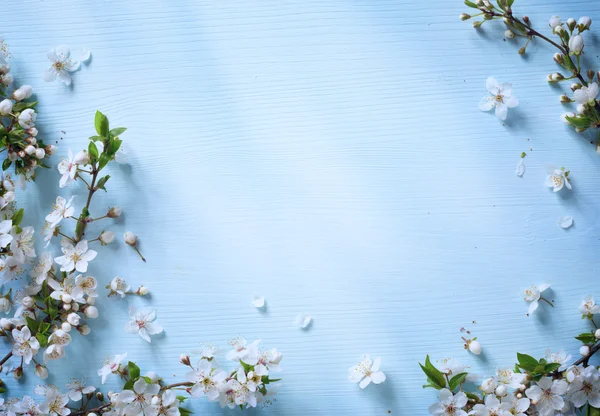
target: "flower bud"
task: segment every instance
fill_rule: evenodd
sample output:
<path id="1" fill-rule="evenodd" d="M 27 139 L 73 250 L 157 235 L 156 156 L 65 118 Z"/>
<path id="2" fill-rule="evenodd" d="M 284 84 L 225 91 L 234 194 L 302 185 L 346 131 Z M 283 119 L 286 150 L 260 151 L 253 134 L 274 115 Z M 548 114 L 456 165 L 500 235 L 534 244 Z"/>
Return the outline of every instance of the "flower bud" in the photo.
<path id="1" fill-rule="evenodd" d="M 185 354 L 181 354 L 180 357 L 180 362 L 184 365 L 188 366 L 192 363 L 190 363 L 190 358 L 189 356 Z"/>
<path id="2" fill-rule="evenodd" d="M 1 318 L 0 321 L 0 326 L 5 330 L 11 330 L 14 326 L 12 322 L 8 319 L 6 318 Z"/>
<path id="3" fill-rule="evenodd" d="M 61 295 L 61 300 L 65 303 L 67 304 L 72 302 L 72 298 L 70 294 L 66 293 L 65 293 Z"/>
<path id="4" fill-rule="evenodd" d="M 88 297 L 86 303 L 89 305 L 94 305 L 95 303 L 95 298 L 93 297 Z"/>
<path id="5" fill-rule="evenodd" d="M 91 318 L 89 319 L 94 319 L 98 317 L 98 310 L 95 306 L 91 306 L 91 305 L 87 307 L 86 308 L 84 312 L 86 317 Z"/>
<path id="6" fill-rule="evenodd" d="M 526 52 L 526 47 L 524 47 L 526 46 L 522 47 L 518 50 L 518 54 L 520 55 L 524 55 Z"/>
<path id="7" fill-rule="evenodd" d="M 507 392 L 507 387 L 504 385 L 500 385 L 496 388 L 495 393 L 496 395 L 500 397 L 503 397 L 507 395 L 508 391 Z"/>
<path id="8" fill-rule="evenodd" d="M 72 302 L 71 304 L 72 308 L 71 309 L 76 312 L 79 311 L 79 304 L 76 302 Z"/>
<path id="9" fill-rule="evenodd" d="M 553 58 L 555 62 L 559 64 L 563 64 L 564 63 L 564 59 L 562 54 L 557 52 L 557 53 L 554 54 Z"/>
<path id="10" fill-rule="evenodd" d="M 27 85 L 24 85 L 19 88 L 13 92 L 13 97 L 16 101 L 20 101 L 28 98 L 32 96 L 33 90 L 31 86 Z"/>
<path id="11" fill-rule="evenodd" d="M 33 138 L 36 136 L 37 136 L 38 132 L 37 128 L 33 127 L 28 130 L 27 129 L 27 133 L 31 136 L 31 144 L 35 144 L 36 143 L 36 139 Z"/>
<path id="12" fill-rule="evenodd" d="M 29 145 L 25 148 L 25 152 L 27 155 L 31 155 L 35 153 L 36 149 L 34 146 L 30 145 Z"/>
<path id="13" fill-rule="evenodd" d="M 580 55 L 584 47 L 584 41 L 582 36 L 581 35 L 578 35 L 571 37 L 568 44 L 570 50 L 576 55 Z"/>
<path id="14" fill-rule="evenodd" d="M 4 99 L 4 100 L 0 102 L 0 114 L 5 115 L 11 112 L 12 110 L 13 104 L 11 100 L 9 99 Z"/>
<path id="15" fill-rule="evenodd" d="M 561 36 L 565 30 L 561 25 L 557 26 L 553 29 L 553 32 L 557 35 Z"/>
<path id="16" fill-rule="evenodd" d="M 35 300 L 29 296 L 27 296 L 23 298 L 21 302 L 24 307 L 28 309 L 32 307 L 35 303 Z"/>
<path id="17" fill-rule="evenodd" d="M 515 37 L 515 33 L 509 29 L 507 29 L 504 33 L 505 37 L 509 39 L 513 39 Z"/>
<path id="18" fill-rule="evenodd" d="M 572 101 L 569 97 L 563 94 L 563 95 L 560 96 L 560 102 L 564 104 L 569 103 Z"/>
<path id="19" fill-rule="evenodd" d="M 67 322 L 63 322 L 61 325 L 61 329 L 65 332 L 70 332 L 72 328 L 71 324 Z"/>
<path id="20" fill-rule="evenodd" d="M 39 149 L 36 149 L 35 154 L 36 159 L 43 159 L 45 156 L 45 150 L 41 148 L 37 148 Z"/>
<path id="21" fill-rule="evenodd" d="M 46 379 L 48 376 L 48 371 L 46 367 L 41 365 L 38 363 L 36 366 L 35 374 L 41 379 Z"/>
<path id="22" fill-rule="evenodd" d="M 478 342 L 480 341 L 472 340 L 468 343 L 468 348 L 470 352 L 476 355 L 480 355 L 482 351 L 482 348 L 480 343 Z"/>
<path id="23" fill-rule="evenodd" d="M 113 232 L 109 231 L 103 231 L 99 237 L 100 238 L 98 238 L 102 245 L 106 245 L 112 243 L 114 240 L 115 236 Z"/>
<path id="24" fill-rule="evenodd" d="M 111 207 L 106 215 L 110 218 L 116 218 L 120 216 L 122 212 L 121 208 L 118 206 L 114 206 L 116 207 Z"/>
<path id="25" fill-rule="evenodd" d="M 91 330 L 89 326 L 85 324 L 81 326 L 78 326 L 77 328 L 78 332 L 82 335 L 84 335 L 84 336 L 89 334 Z"/>
<path id="26" fill-rule="evenodd" d="M 104 394 L 101 392 L 96 392 L 96 399 L 100 401 L 101 402 L 105 401 L 104 400 Z"/>
<path id="27" fill-rule="evenodd" d="M 127 244 L 131 246 L 135 246 L 137 241 L 136 235 L 129 231 L 128 231 L 124 233 L 124 239 Z"/>
<path id="28" fill-rule="evenodd" d="M 14 80 L 14 78 L 12 74 L 8 73 L 2 76 L 2 85 L 7 86 L 11 84 Z"/>
<path id="29" fill-rule="evenodd" d="M 19 380 L 23 375 L 23 370 L 22 366 L 20 366 L 13 371 L 13 375 L 16 380 Z"/>
<path id="30" fill-rule="evenodd" d="M 590 352 L 590 347 L 586 345 L 585 345 L 581 347 L 579 351 L 580 355 L 581 355 L 584 357 L 585 357 L 589 356 Z"/>
<path id="31" fill-rule="evenodd" d="M 528 16 L 523 16 L 523 18 L 522 18 L 525 23 L 528 24 L 530 23 L 530 20 Z"/>
<path id="32" fill-rule="evenodd" d="M 0 312 L 7 312 L 10 310 L 11 306 L 10 300 L 4 297 L 3 297 L 1 298 L 0 299 Z"/>
<path id="33" fill-rule="evenodd" d="M 573 92 L 577 90 L 582 88 L 582 85 L 578 83 L 572 83 L 570 87 Z"/>
<path id="34" fill-rule="evenodd" d="M 575 19 L 571 18 L 569 18 L 566 22 L 567 25 L 572 32 L 575 29 L 576 23 Z"/>
<path id="35" fill-rule="evenodd" d="M 67 311 L 72 309 L 72 307 L 70 303 L 63 303 L 63 309 Z"/>
<path id="36" fill-rule="evenodd" d="M 600 329 L 597 329 L 595 332 L 595 337 L 596 339 L 600 339 Z"/>
<path id="37" fill-rule="evenodd" d="M 57 147 L 54 145 L 47 145 L 45 148 L 45 150 L 46 154 L 51 155 L 56 151 Z"/>
<path id="38" fill-rule="evenodd" d="M 588 69 L 587 75 L 591 82 L 592 80 L 592 83 L 596 74 L 595 71 L 590 69 L 589 71 Z"/>
<path id="39" fill-rule="evenodd" d="M 148 294 L 149 293 L 149 289 L 143 285 L 139 287 L 137 292 L 140 296 L 144 296 Z"/>
<path id="40" fill-rule="evenodd" d="M 522 393 L 517 393 L 516 395 L 517 399 L 519 399 L 523 398 L 523 397 Z"/>
<path id="41" fill-rule="evenodd" d="M 591 18 L 587 16 L 584 16 L 580 18 L 578 22 L 578 26 L 580 27 L 580 31 L 582 31 L 589 28 L 591 26 L 592 22 Z"/>
<path id="42" fill-rule="evenodd" d="M 494 378 L 493 377 L 483 381 L 480 388 L 484 393 L 491 394 L 496 388 L 496 382 Z"/>
<path id="43" fill-rule="evenodd" d="M 564 76 L 560 73 L 556 72 L 558 73 L 554 73 L 551 75 L 552 81 L 556 82 L 560 81 L 564 79 Z"/>
<path id="44" fill-rule="evenodd" d="M 460 16 L 460 20 L 465 21 L 471 18 L 471 16 L 470 15 L 466 13 L 462 13 Z"/>
<path id="45" fill-rule="evenodd" d="M 480 28 L 482 24 L 482 22 L 478 21 L 474 21 L 473 23 L 473 27 L 476 28 Z"/>
<path id="46" fill-rule="evenodd" d="M 92 412 L 88 413 L 87 412 L 87 416 L 97 416 L 97 414 Z"/>
<path id="47" fill-rule="evenodd" d="M 553 29 L 554 29 L 562 24 L 559 16 L 552 16 L 549 21 L 549 26 Z"/>

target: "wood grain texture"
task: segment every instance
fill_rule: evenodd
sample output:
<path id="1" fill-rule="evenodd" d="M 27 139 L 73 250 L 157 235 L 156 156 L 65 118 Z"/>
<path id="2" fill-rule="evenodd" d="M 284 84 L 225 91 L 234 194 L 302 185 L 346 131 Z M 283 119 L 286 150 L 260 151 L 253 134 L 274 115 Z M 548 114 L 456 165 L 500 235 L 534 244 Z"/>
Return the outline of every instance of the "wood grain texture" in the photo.
<path id="1" fill-rule="evenodd" d="M 461 1 L 356 0 L 98 1 L 6 0 L 2 31 L 13 53 L 13 67 L 19 81 L 33 85 L 40 100 L 39 133 L 61 145 L 60 154 L 86 146 L 96 108 L 108 114 L 113 124 L 130 128 L 124 137 L 132 166 L 112 169 L 108 195 L 99 195 L 93 214 L 115 203 L 123 206 L 126 216 L 113 227 L 119 234 L 128 229 L 139 234 L 148 263 L 144 264 L 123 244 L 102 251 L 90 270 L 105 284 L 116 275 L 150 287 L 154 295 L 146 302 L 156 307 L 167 334 L 150 345 L 121 330 L 127 319 L 127 302 L 101 298 L 101 318 L 94 323 L 91 337 L 75 339 L 70 361 L 51 363 L 52 382 L 61 385 L 72 376 L 86 376 L 97 384 L 96 371 L 105 355 L 125 352 L 145 370 L 156 370 L 169 381 L 185 375 L 177 357 L 205 340 L 223 344 L 237 333 L 283 351 L 284 382 L 276 404 L 263 413 L 274 415 L 425 415 L 435 393 L 421 389 L 424 379 L 417 364 L 429 352 L 436 360 L 453 355 L 483 374 L 514 362 L 516 349 L 538 356 L 547 348 L 578 350 L 572 334 L 584 325 L 577 315 L 577 306 L 586 293 L 600 294 L 598 223 L 600 161 L 588 139 L 572 133 L 560 123 L 559 87 L 548 87 L 544 76 L 556 70 L 548 47 L 534 42 L 526 58 L 518 57 L 515 46 L 503 41 L 500 25 L 476 32 L 456 18 L 465 9 Z M 75 75 L 73 88 L 41 81 L 48 48 L 61 44 L 91 47 L 94 60 Z M 517 0 L 515 10 L 527 12 L 537 27 L 544 28 L 550 15 L 600 18 L 600 2 Z M 511 82 L 521 103 L 504 124 L 476 108 L 489 75 Z M 39 226 L 58 190 L 58 173 L 47 173 L 26 197 L 27 222 Z M 362 390 L 347 381 L 347 369 L 366 353 L 382 357 L 387 383 Z M 556 308 L 528 318 L 520 292 L 531 283 L 553 283 Z M 554 194 L 543 187 L 545 162 L 571 168 L 574 191 Z M 483 343 L 485 354 L 477 359 L 463 351 L 458 328 L 468 326 Z M 313 315 L 315 325 L 305 333 L 294 328 L 293 319 L 299 311 Z M 197 414 L 230 414 L 200 399 L 192 405 Z M 26 394 L 38 381 L 32 375 L 22 384 L 9 382 L 12 394 Z M 249 305 L 254 293 L 266 296 L 268 309 L 262 314 Z M 527 151 L 527 174 L 517 179 L 514 172 L 521 151 Z M 576 226 L 565 232 L 555 224 L 562 215 L 573 215 Z M 589 53 L 584 60 L 598 64 L 596 53 Z"/>

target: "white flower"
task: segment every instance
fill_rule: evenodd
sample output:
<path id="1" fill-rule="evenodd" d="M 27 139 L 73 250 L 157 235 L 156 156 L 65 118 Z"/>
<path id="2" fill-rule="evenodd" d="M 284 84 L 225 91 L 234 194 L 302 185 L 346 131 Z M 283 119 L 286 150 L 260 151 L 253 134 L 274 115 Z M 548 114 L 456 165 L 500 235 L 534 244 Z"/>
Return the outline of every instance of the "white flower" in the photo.
<path id="1" fill-rule="evenodd" d="M 386 377 L 382 371 L 380 371 L 381 360 L 378 356 L 372 362 L 369 355 L 365 355 L 361 361 L 357 365 L 350 368 L 349 371 L 349 380 L 352 382 L 359 382 L 359 387 L 362 389 L 366 388 L 370 383 L 381 384 L 386 380 Z"/>
<path id="2" fill-rule="evenodd" d="M 30 272 L 31 277 L 35 279 L 36 284 L 40 285 L 48 278 L 48 274 L 52 269 L 53 263 L 54 261 L 51 254 L 48 252 L 44 252 L 39 256 L 36 264 Z"/>
<path id="3" fill-rule="evenodd" d="M 127 353 L 119 355 L 118 354 L 113 357 L 109 357 L 108 359 L 103 362 L 103 366 L 98 370 L 98 374 L 102 379 L 102 385 L 106 382 L 107 377 L 111 374 L 115 374 L 119 372 L 119 368 L 121 363 L 126 357 Z"/>
<path id="4" fill-rule="evenodd" d="M 584 16 L 580 18 L 578 22 L 578 25 L 582 26 L 582 28 L 586 28 L 586 29 L 590 27 L 592 22 L 591 18 L 587 16 Z"/>
<path id="5" fill-rule="evenodd" d="M 574 92 L 574 97 L 576 101 L 580 104 L 593 104 L 599 91 L 599 85 L 595 82 L 587 86 L 583 86 L 579 89 Z"/>
<path id="6" fill-rule="evenodd" d="M 67 321 L 70 325 L 74 326 L 78 326 L 80 322 L 80 317 L 77 313 L 73 312 L 67 316 Z"/>
<path id="7" fill-rule="evenodd" d="M 201 359 L 212 360 L 215 356 L 219 349 L 218 347 L 212 344 L 208 343 L 204 343 L 202 344 L 201 344 L 199 349 L 193 350 L 192 351 L 193 354 L 197 354 L 201 356 Z"/>
<path id="8" fill-rule="evenodd" d="M 34 337 L 31 336 L 30 330 L 26 325 L 20 330 L 16 329 L 16 328 L 12 330 L 12 336 L 14 341 L 13 350 L 13 355 L 16 356 L 23 357 L 25 363 L 27 364 L 31 361 L 33 356 L 36 355 L 39 350 L 40 346 L 38 340 Z"/>
<path id="9" fill-rule="evenodd" d="M 563 371 L 567 369 L 567 363 L 571 360 L 572 356 L 563 350 L 553 353 L 549 348 L 545 352 L 545 358 L 548 363 L 557 363 L 561 365 L 558 370 Z"/>
<path id="10" fill-rule="evenodd" d="M 73 181 L 77 173 L 77 169 L 80 164 L 84 165 L 88 163 L 89 159 L 86 150 L 78 152 L 74 158 L 70 148 L 68 151 L 68 159 L 64 159 L 59 163 L 57 168 L 59 172 L 62 176 L 59 182 L 60 188 L 65 187 L 69 183 Z"/>
<path id="11" fill-rule="evenodd" d="M 575 407 L 582 407 L 587 403 L 596 408 L 600 408 L 600 380 L 599 382 L 600 375 L 597 369 L 593 366 L 588 366 L 583 371 L 581 375 L 569 386 L 568 395 L 569 398 Z"/>
<path id="12" fill-rule="evenodd" d="M 436 416 L 467 416 L 467 413 L 462 408 L 466 405 L 468 400 L 466 394 L 461 392 L 455 395 L 448 389 L 441 389 L 438 394 L 438 398 L 439 402 L 432 405 L 428 409 L 430 414 Z"/>
<path id="13" fill-rule="evenodd" d="M 565 172 L 564 168 L 560 169 L 557 169 L 551 166 L 546 167 L 548 175 L 547 175 L 545 183 L 545 186 L 552 188 L 554 192 L 559 192 L 565 185 L 569 191 L 572 187 L 568 179 L 568 172 Z"/>
<path id="14" fill-rule="evenodd" d="M 490 394 L 495 391 L 495 390 L 497 386 L 496 380 L 492 377 L 490 377 L 482 382 L 480 388 L 484 393 Z"/>
<path id="15" fill-rule="evenodd" d="M 251 365 L 256 365 L 258 358 L 258 345 L 261 340 L 257 340 L 247 346 L 247 340 L 242 337 L 236 337 L 228 342 L 233 348 L 233 350 L 231 350 L 227 353 L 226 358 L 234 361 L 241 360 L 245 363 Z"/>
<path id="16" fill-rule="evenodd" d="M 82 399 L 83 395 L 86 395 L 95 391 L 97 389 L 93 386 L 85 386 L 86 379 L 78 380 L 80 379 L 73 379 L 68 383 L 66 384 L 66 388 L 70 390 L 67 393 L 70 399 L 74 401 L 78 401 Z"/>
<path id="17" fill-rule="evenodd" d="M 90 276 L 79 275 L 75 277 L 75 283 L 76 287 L 80 288 L 83 293 L 88 296 L 93 298 L 98 296 L 96 290 L 97 286 L 97 282 L 95 278 Z"/>
<path id="18" fill-rule="evenodd" d="M 121 296 L 123 298 L 125 297 L 127 292 L 129 292 L 130 288 L 130 286 L 123 278 L 119 277 L 115 277 L 111 282 L 110 285 L 111 290 L 115 292 Z"/>
<path id="19" fill-rule="evenodd" d="M 34 127 L 37 116 L 37 115 L 33 109 L 25 109 L 19 114 L 18 119 L 19 125 L 24 129 L 30 129 Z"/>
<path id="20" fill-rule="evenodd" d="M 260 309 L 264 308 L 265 305 L 265 301 L 264 297 L 260 296 L 255 296 L 252 301 L 251 303 L 255 308 Z"/>
<path id="21" fill-rule="evenodd" d="M 119 400 L 127 405 L 124 409 L 125 415 L 129 415 L 148 414 L 147 410 L 151 410 L 152 401 L 152 397 L 158 394 L 160 390 L 160 386 L 157 384 L 148 384 L 144 378 L 140 378 L 133 384 L 133 390 L 125 390 L 119 393 Z"/>
<path id="22" fill-rule="evenodd" d="M 18 262 L 13 256 L 9 256 L 4 260 L 0 259 L 0 276 L 1 274 L 0 282 L 6 283 L 12 280 L 16 280 L 23 272 L 22 263 Z"/>
<path id="23" fill-rule="evenodd" d="M 74 196 L 72 196 L 67 202 L 63 197 L 58 196 L 55 203 L 52 207 L 53 211 L 44 218 L 50 224 L 49 227 L 54 227 L 58 226 L 62 219 L 68 218 L 74 215 L 74 207 L 71 206 Z"/>
<path id="24" fill-rule="evenodd" d="M 295 321 L 296 326 L 297 326 L 302 329 L 305 329 L 309 327 L 312 321 L 312 317 L 310 315 L 300 314 L 296 316 Z"/>
<path id="25" fill-rule="evenodd" d="M 39 407 L 41 413 L 52 416 L 65 416 L 70 414 L 71 410 L 67 408 L 67 406 L 69 399 L 66 394 L 60 394 L 57 390 L 53 389 L 48 389 L 46 396 L 46 400 Z"/>
<path id="26" fill-rule="evenodd" d="M 45 70 L 43 76 L 44 81 L 51 82 L 57 78 L 66 85 L 71 85 L 71 76 L 68 74 L 77 70 L 80 66 L 80 62 L 69 59 L 70 53 L 68 47 L 64 45 L 61 45 L 47 52 L 47 57 L 52 63 L 50 67 Z"/>
<path id="27" fill-rule="evenodd" d="M 212 368 L 212 363 L 203 359 L 198 362 L 197 370 L 189 372 L 186 377 L 188 381 L 194 384 L 192 387 L 190 394 L 194 397 L 199 397 L 205 394 L 210 401 L 218 400 L 219 394 L 218 385 L 224 382 L 227 376 L 225 372 L 218 370 Z"/>
<path id="28" fill-rule="evenodd" d="M 13 104 L 11 100 L 9 99 L 4 99 L 4 100 L 0 102 L 0 114 L 4 115 L 8 114 L 12 112 Z"/>
<path id="29" fill-rule="evenodd" d="M 576 55 L 580 55 L 584 47 L 584 41 L 582 36 L 580 35 L 576 35 L 572 37 L 571 37 L 568 43 L 569 49 Z"/>
<path id="30" fill-rule="evenodd" d="M 136 333 L 140 335 L 140 337 L 149 343 L 151 343 L 150 335 L 160 334 L 164 330 L 161 326 L 153 322 L 156 317 L 156 311 L 152 309 L 143 309 L 137 310 L 133 307 L 130 307 L 129 314 L 131 321 L 126 324 L 125 327 L 126 332 L 131 333 Z"/>
<path id="31" fill-rule="evenodd" d="M 68 272 L 75 270 L 81 273 L 86 273 L 88 266 L 88 262 L 96 258 L 97 252 L 93 250 L 88 250 L 88 244 L 87 240 L 81 240 L 75 247 L 67 239 L 63 239 L 61 249 L 64 255 L 54 259 L 56 263 L 62 266 L 60 270 Z"/>
<path id="32" fill-rule="evenodd" d="M 558 26 L 563 25 L 559 16 L 552 16 L 549 21 L 549 26 L 553 29 L 554 29 Z"/>
<path id="33" fill-rule="evenodd" d="M 281 361 L 283 356 L 281 352 L 274 348 L 266 351 L 259 351 L 257 357 L 256 363 L 265 366 L 268 371 L 275 372 L 281 371 L 279 364 Z"/>
<path id="34" fill-rule="evenodd" d="M 574 221 L 572 217 L 570 216 L 563 216 L 562 218 L 561 216 L 557 222 L 558 226 L 563 229 L 567 229 L 571 227 L 572 226 Z"/>
<path id="35" fill-rule="evenodd" d="M 489 95 L 483 97 L 479 104 L 479 109 L 482 111 L 488 111 L 495 107 L 496 107 L 495 112 L 496 116 L 501 120 L 506 120 L 508 108 L 513 108 L 517 106 L 518 102 L 517 98 L 512 95 L 512 84 L 508 83 L 499 84 L 494 78 L 489 77 L 486 82 L 486 87 Z"/>
<path id="36" fill-rule="evenodd" d="M 543 377 L 524 392 L 531 399 L 540 415 L 541 416 L 551 416 L 555 414 L 555 411 L 561 410 L 564 405 L 564 400 L 562 396 L 567 392 L 568 383 L 563 380 L 553 380 L 549 377 Z"/>
<path id="37" fill-rule="evenodd" d="M 5 220 L 1 222 L 0 223 L 0 248 L 4 248 L 13 240 L 13 236 L 9 234 L 12 229 L 12 220 Z"/>
<path id="38" fill-rule="evenodd" d="M 13 92 L 12 96 L 16 101 L 20 101 L 25 99 L 30 98 L 33 93 L 33 88 L 28 85 L 24 85 L 19 88 Z"/>
<path id="39" fill-rule="evenodd" d="M 582 375 L 585 370 L 586 366 L 585 368 L 582 364 L 576 366 L 572 366 L 567 369 L 567 374 L 566 378 L 569 383 L 572 383 Z"/>
<path id="40" fill-rule="evenodd" d="M 149 416 L 153 415 L 160 416 L 180 416 L 179 406 L 180 402 L 175 391 L 171 390 L 167 390 L 160 395 L 160 399 L 157 395 L 153 400 L 153 404 L 152 411 L 145 414 Z"/>
<path id="41" fill-rule="evenodd" d="M 54 291 L 50 293 L 50 297 L 54 299 L 63 301 L 65 303 L 70 303 L 74 300 L 79 303 L 85 303 L 84 294 L 83 289 L 77 285 L 76 280 L 72 274 L 68 276 L 60 283 L 53 279 L 48 279 L 48 284 Z"/>
<path id="42" fill-rule="evenodd" d="M 517 398 L 511 395 L 502 398 L 502 403 L 501 408 L 504 410 L 509 412 L 508 415 L 515 416 L 526 416 L 526 412 L 529 408 L 531 403 L 530 399 L 526 398 Z"/>
<path id="43" fill-rule="evenodd" d="M 31 258 L 36 257 L 34 246 L 34 228 L 29 226 L 22 228 L 21 232 L 17 234 L 17 230 L 14 226 L 11 232 L 12 238 L 11 246 L 11 250 L 15 259 L 21 264 L 25 263 L 27 257 Z"/>
<path id="44" fill-rule="evenodd" d="M 535 285 L 531 285 L 525 292 L 524 300 L 531 303 L 529 307 L 528 314 L 532 314 L 539 306 L 539 302 L 542 298 L 541 294 L 551 286 L 547 284 L 543 284 L 538 289 Z"/>
<path id="45" fill-rule="evenodd" d="M 496 369 L 496 377 L 499 384 L 502 384 L 515 389 L 520 387 L 523 382 L 525 381 L 526 375 L 521 373 L 516 373 L 510 368 Z"/>
<path id="46" fill-rule="evenodd" d="M 526 167 L 524 162 L 524 158 L 520 158 L 519 162 L 516 169 L 516 175 L 520 177 L 522 177 L 524 174 L 526 170 Z"/>
<path id="47" fill-rule="evenodd" d="M 476 404 L 472 410 L 469 414 L 476 416 L 488 416 L 492 415 L 499 416 L 509 416 L 511 414 L 501 408 L 501 403 L 495 395 L 488 395 L 485 399 L 485 404 Z"/>
<path id="48" fill-rule="evenodd" d="M 595 304 L 595 298 L 591 295 L 587 295 L 581 303 L 579 307 L 579 311 L 583 316 L 590 317 L 596 314 L 600 313 L 600 305 Z"/>

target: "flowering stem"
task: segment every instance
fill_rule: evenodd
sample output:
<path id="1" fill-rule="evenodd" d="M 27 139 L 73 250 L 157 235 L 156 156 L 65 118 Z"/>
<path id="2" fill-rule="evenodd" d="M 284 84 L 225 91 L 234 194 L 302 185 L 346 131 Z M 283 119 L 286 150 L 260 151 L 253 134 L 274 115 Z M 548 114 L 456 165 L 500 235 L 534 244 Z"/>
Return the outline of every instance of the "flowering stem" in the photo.
<path id="1" fill-rule="evenodd" d="M 100 412 L 111 405 L 110 403 L 106 403 L 101 406 L 87 410 L 82 410 L 75 412 L 73 412 L 69 415 L 74 416 L 79 416 L 84 415 L 90 413 L 95 413 Z"/>
<path id="2" fill-rule="evenodd" d="M 79 220 L 82 220 L 77 230 L 77 234 L 74 240 L 77 242 L 81 241 L 86 229 L 87 225 L 87 221 L 85 221 L 85 213 L 89 213 L 89 208 L 91 203 L 92 197 L 95 192 L 95 186 L 99 170 L 98 171 L 95 166 L 92 169 L 92 178 L 91 185 L 88 185 L 88 189 L 89 191 L 87 201 L 85 206 L 82 211 L 82 215 Z M 87 184 L 85 180 L 83 181 Z M 82 180 L 84 179 L 80 177 Z"/>
<path id="3" fill-rule="evenodd" d="M 542 300 L 549 304 L 552 307 L 554 307 L 554 304 L 548 300 L 543 297 L 540 297 L 540 300 Z"/>
<path id="4" fill-rule="evenodd" d="M 168 385 L 163 387 L 162 390 L 168 390 L 177 387 L 190 387 L 194 384 L 190 382 L 178 382 L 180 383 L 176 383 Z"/>
<path id="5" fill-rule="evenodd" d="M 0 360 L 0 365 L 3 365 L 12 355 L 13 354 L 11 350 L 5 357 Z"/>
<path id="6" fill-rule="evenodd" d="M 145 263 L 146 261 L 146 260 L 137 247 L 137 245 L 133 246 L 133 247 L 136 251 L 140 257 Z"/>

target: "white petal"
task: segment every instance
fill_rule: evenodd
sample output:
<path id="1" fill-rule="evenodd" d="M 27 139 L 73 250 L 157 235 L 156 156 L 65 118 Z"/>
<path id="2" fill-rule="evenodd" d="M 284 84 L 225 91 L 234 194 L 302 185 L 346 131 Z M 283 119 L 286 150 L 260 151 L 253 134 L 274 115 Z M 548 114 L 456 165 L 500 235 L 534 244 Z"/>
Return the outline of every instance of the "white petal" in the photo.
<path id="1" fill-rule="evenodd" d="M 573 224 L 573 218 L 570 216 L 562 216 L 564 217 L 560 217 L 557 224 L 558 224 L 560 228 L 566 229 L 570 228 Z"/>
<path id="2" fill-rule="evenodd" d="M 312 318 L 310 315 L 298 314 L 295 320 L 295 324 L 300 328 L 305 329 L 311 324 Z"/>
<path id="3" fill-rule="evenodd" d="M 526 168 L 523 157 L 521 158 L 516 169 L 516 172 L 517 176 L 522 177 L 524 174 L 526 170 Z"/>
<path id="4" fill-rule="evenodd" d="M 89 48 L 85 47 L 84 47 L 79 50 L 80 55 L 80 60 L 85 63 L 91 58 L 91 51 Z"/>
<path id="5" fill-rule="evenodd" d="M 63 60 L 69 57 L 70 53 L 68 46 L 64 45 L 60 45 L 54 49 L 57 56 L 60 60 Z"/>
<path id="6" fill-rule="evenodd" d="M 517 98 L 513 96 L 505 96 L 503 101 L 508 108 L 513 108 L 517 106 L 518 106 L 519 102 Z"/>
<path id="7" fill-rule="evenodd" d="M 528 313 L 531 314 L 538 308 L 539 304 L 540 303 L 536 300 L 534 301 L 532 301 L 529 307 Z"/>
<path id="8" fill-rule="evenodd" d="M 53 67 L 49 67 L 44 71 L 43 76 L 44 81 L 49 82 L 55 81 L 57 74 Z"/>
<path id="9" fill-rule="evenodd" d="M 494 106 L 496 102 L 491 98 L 493 97 L 485 96 L 480 100 L 479 105 L 479 109 L 482 111 L 487 111 L 491 110 Z"/>
<path id="10" fill-rule="evenodd" d="M 384 373 L 380 371 L 372 373 L 371 378 L 372 376 L 372 382 L 375 384 L 379 384 L 383 383 L 386 379 L 386 377 Z"/>
<path id="11" fill-rule="evenodd" d="M 499 88 L 499 84 L 497 80 L 492 77 L 489 77 L 486 81 L 486 87 L 487 91 L 494 95 L 497 95 L 498 93 Z"/>
<path id="12" fill-rule="evenodd" d="M 499 103 L 496 105 L 495 114 L 499 119 L 504 121 L 507 117 L 508 107 L 503 103 Z"/>
<path id="13" fill-rule="evenodd" d="M 371 382 L 372 380 L 370 376 L 366 376 L 359 384 L 359 387 L 362 389 L 366 388 Z"/>
<path id="14" fill-rule="evenodd" d="M 255 296 L 251 303 L 256 308 L 260 309 L 264 307 L 265 305 L 265 301 L 264 297 L 260 296 Z"/>

